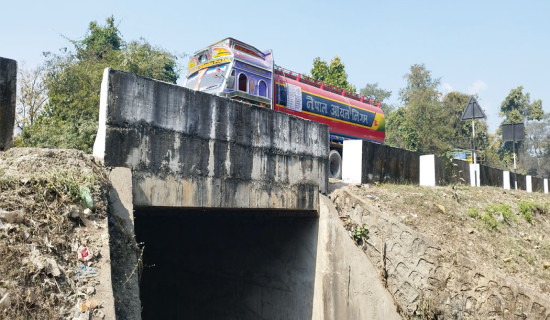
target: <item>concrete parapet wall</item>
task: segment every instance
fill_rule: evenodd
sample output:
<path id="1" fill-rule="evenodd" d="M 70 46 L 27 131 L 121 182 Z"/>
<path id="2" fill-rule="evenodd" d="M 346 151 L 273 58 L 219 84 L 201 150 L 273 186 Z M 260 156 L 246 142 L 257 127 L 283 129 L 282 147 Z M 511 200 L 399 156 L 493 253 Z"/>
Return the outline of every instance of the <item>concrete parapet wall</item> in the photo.
<path id="1" fill-rule="evenodd" d="M 189 207 L 260 208 L 318 210 L 319 191 L 325 194 L 328 184 L 328 166 L 329 135 L 327 126 L 270 110 L 191 90 L 181 87 L 106 68 L 103 81 L 100 114 L 100 127 L 94 148 L 94 155 L 104 159 L 106 166 L 123 166 L 132 168 L 134 206 L 174 206 Z"/>
<path id="2" fill-rule="evenodd" d="M 415 152 L 374 143 L 367 141 L 362 141 L 362 149 L 360 153 L 352 152 L 361 158 L 361 183 L 386 182 L 419 184 L 419 155 Z M 344 144 L 344 158 L 347 157 L 346 144 Z M 349 175 L 346 171 L 348 168 L 343 168 L 345 175 Z M 356 148 L 355 144 L 353 147 Z"/>
<path id="3" fill-rule="evenodd" d="M 15 121 L 16 97 L 17 67 L 17 61 L 0 57 L 0 151 L 9 149 L 13 144 L 13 132 Z"/>
<path id="4" fill-rule="evenodd" d="M 503 177 L 502 170 L 491 167 L 484 165 L 480 165 L 480 177 L 481 185 L 484 186 L 503 187 Z"/>

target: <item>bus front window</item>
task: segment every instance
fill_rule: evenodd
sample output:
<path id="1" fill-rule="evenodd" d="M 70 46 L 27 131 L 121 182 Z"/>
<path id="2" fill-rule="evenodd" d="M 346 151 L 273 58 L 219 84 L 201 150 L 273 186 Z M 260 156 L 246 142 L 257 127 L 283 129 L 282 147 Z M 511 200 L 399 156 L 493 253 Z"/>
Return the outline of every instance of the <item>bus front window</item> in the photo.
<path id="1" fill-rule="evenodd" d="M 198 76 L 198 72 L 195 73 L 187 78 L 185 85 L 185 87 L 190 89 L 194 89 L 195 85 L 196 85 L 199 78 Z"/>
<path id="2" fill-rule="evenodd" d="M 202 77 L 200 81 L 199 88 L 200 91 L 209 91 L 217 89 L 221 86 L 226 77 L 228 66 L 227 64 L 219 66 L 215 66 L 208 68 Z"/>

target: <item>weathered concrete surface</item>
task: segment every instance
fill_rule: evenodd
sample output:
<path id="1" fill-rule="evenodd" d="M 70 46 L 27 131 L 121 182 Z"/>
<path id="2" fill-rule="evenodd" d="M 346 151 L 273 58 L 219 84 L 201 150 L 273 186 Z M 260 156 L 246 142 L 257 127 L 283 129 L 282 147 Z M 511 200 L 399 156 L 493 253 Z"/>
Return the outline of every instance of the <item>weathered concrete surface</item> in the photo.
<path id="1" fill-rule="evenodd" d="M 297 217 L 289 214 L 282 216 L 259 210 L 166 208 L 136 208 L 135 218 L 136 234 L 139 242 L 144 244 L 144 269 L 141 277 L 142 319 L 271 319 L 292 320 L 312 319 L 318 233 L 318 220 L 316 216 Z"/>
<path id="2" fill-rule="evenodd" d="M 112 239 L 117 239 L 111 241 L 112 280 L 107 283 L 111 285 L 111 293 L 114 297 L 115 302 L 113 311 L 106 315 L 108 319 L 110 314 L 115 315 L 117 319 L 141 319 L 141 309 L 139 283 L 138 277 L 140 264 L 137 247 L 135 245 L 134 222 L 132 196 L 132 174 L 129 168 L 118 167 L 112 169 L 109 175 L 109 179 L 111 183 L 111 188 L 109 192 L 109 203 L 113 220 L 110 226 L 110 234 Z"/>
<path id="3" fill-rule="evenodd" d="M 314 300 L 313 319 L 346 319 L 350 320 L 357 319 L 401 319 L 397 311 L 392 297 L 382 284 L 380 274 L 362 250 L 356 246 L 343 227 L 337 212 L 330 200 L 325 196 L 321 196 L 319 230 L 319 235 Z"/>
<path id="4" fill-rule="evenodd" d="M 348 188 L 331 193 L 335 205 L 343 216 L 347 214 L 359 224 L 368 224 L 371 241 L 379 246 L 376 250 L 366 250 L 370 260 L 374 262 L 379 271 L 387 274 L 387 286 L 400 308 L 408 314 L 426 314 L 427 310 L 437 311 L 442 318 L 463 319 L 550 319 L 550 302 L 546 296 L 512 283 L 501 271 L 495 269 L 487 270 L 480 263 L 476 263 L 461 253 L 450 254 L 427 237 L 394 218 L 386 215 L 375 206 L 357 197 Z M 384 252 L 382 243 L 386 246 L 386 264 L 384 265 L 380 252 Z"/>
<path id="5" fill-rule="evenodd" d="M 100 127 L 94 148 L 94 155 L 103 158 L 106 166 L 123 166 L 131 168 L 133 173 L 133 194 L 135 206 L 159 206 L 290 209 L 295 210 L 317 210 L 319 191 L 326 193 L 328 181 L 328 161 L 329 139 L 327 126 L 263 108 L 253 106 L 126 73 L 107 69 L 102 86 L 100 114 Z"/>
<path id="6" fill-rule="evenodd" d="M 16 97 L 17 67 L 17 61 L 0 57 L 0 151 L 9 149 L 13 144 L 13 132 L 15 121 Z"/>

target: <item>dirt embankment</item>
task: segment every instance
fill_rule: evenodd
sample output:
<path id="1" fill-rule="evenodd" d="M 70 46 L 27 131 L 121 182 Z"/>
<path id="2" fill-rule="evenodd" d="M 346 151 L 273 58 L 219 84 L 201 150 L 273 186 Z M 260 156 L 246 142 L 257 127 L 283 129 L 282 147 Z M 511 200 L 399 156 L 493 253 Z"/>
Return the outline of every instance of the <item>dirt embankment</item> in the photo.
<path id="1" fill-rule="evenodd" d="M 91 156 L 75 150 L 25 149 L 15 148 L 0 154 L 0 319 L 101 319 L 114 317 L 110 266 L 107 203 L 108 180 L 105 170 L 93 160 Z"/>
<path id="2" fill-rule="evenodd" d="M 544 194 L 505 190 L 499 188 L 458 186 L 427 188 L 403 185 L 379 185 L 347 186 L 334 184 L 330 196 L 348 229 L 354 229 L 365 224 L 369 230 L 369 239 L 361 243 L 366 253 L 380 270 L 381 275 L 403 315 L 414 318 L 430 319 L 434 318 L 473 319 L 489 318 L 498 319 L 550 319 L 550 239 L 547 232 L 550 228 L 550 197 Z"/>

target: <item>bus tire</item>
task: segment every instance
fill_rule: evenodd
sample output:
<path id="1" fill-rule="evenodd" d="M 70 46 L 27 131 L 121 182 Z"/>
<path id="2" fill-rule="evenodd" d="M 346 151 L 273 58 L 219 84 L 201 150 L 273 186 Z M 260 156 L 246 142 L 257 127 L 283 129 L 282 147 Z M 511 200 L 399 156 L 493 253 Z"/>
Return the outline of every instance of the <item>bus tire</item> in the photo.
<path id="1" fill-rule="evenodd" d="M 340 154 L 337 150 L 331 150 L 329 154 L 329 177 L 332 178 L 341 179 L 342 177 L 342 158 Z"/>

